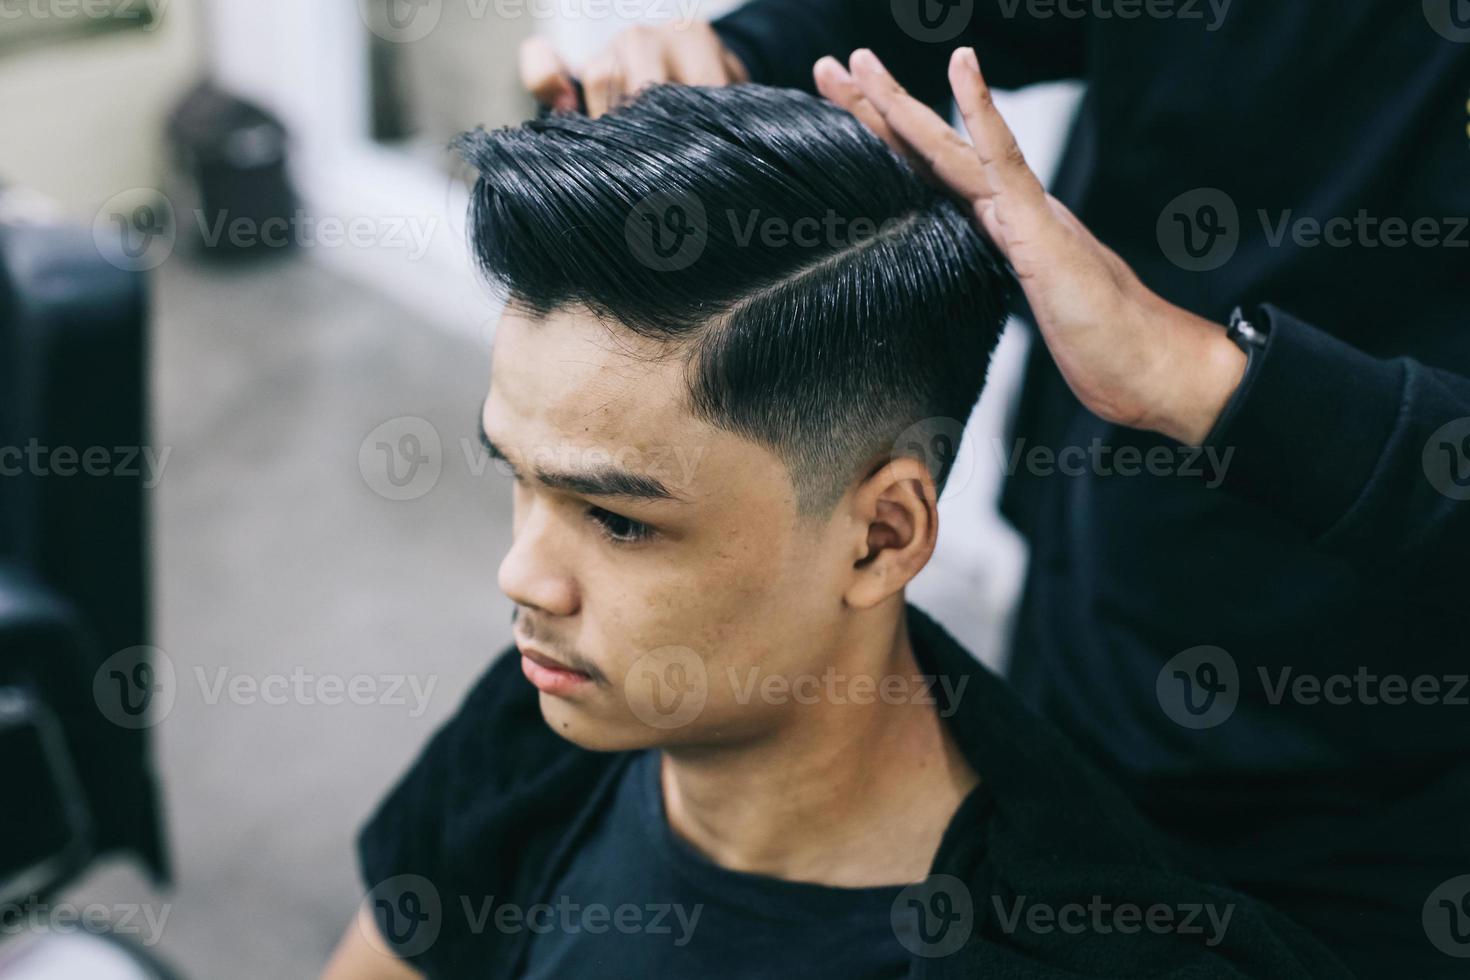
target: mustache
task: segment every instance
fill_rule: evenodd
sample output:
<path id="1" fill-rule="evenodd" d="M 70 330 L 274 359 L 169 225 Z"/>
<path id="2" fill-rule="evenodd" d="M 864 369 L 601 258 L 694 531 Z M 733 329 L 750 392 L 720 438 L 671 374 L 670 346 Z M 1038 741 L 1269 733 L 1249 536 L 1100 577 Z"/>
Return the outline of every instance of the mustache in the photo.
<path id="1" fill-rule="evenodd" d="M 538 642 L 535 628 L 529 626 L 523 630 L 516 628 L 520 618 L 521 608 L 517 606 L 512 609 L 511 620 L 513 637 L 526 644 L 542 647 L 554 658 L 574 670 L 586 674 L 594 680 L 600 682 L 605 681 L 605 677 L 597 667 L 585 658 L 573 651 L 563 651 L 558 644 L 547 642 Z"/>

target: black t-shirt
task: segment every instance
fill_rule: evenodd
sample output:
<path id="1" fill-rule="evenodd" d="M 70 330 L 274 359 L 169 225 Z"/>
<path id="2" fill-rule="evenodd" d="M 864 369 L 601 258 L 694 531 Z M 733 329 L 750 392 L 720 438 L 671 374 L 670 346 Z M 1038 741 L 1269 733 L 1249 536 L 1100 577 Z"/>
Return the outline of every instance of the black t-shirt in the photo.
<path id="1" fill-rule="evenodd" d="M 894 932 L 892 911 L 902 887 L 836 888 L 726 870 L 699 854 L 672 831 L 665 816 L 659 777 L 660 753 L 647 750 L 629 764 L 608 809 L 571 862 L 567 872 L 541 900 L 547 908 L 533 928 L 523 980 L 557 980 L 665 977 L 733 978 L 828 977 L 843 980 L 882 980 L 907 976 L 911 957 Z"/>
<path id="2" fill-rule="evenodd" d="M 370 910 L 382 937 L 396 953 L 433 980 L 538 975 L 805 976 L 883 977 L 910 972 L 937 980 L 1104 976 L 1345 976 L 1331 954 L 1275 910 L 1215 884 L 1170 847 L 1052 727 L 1024 708 L 1012 692 L 923 611 L 908 605 L 907 626 L 922 675 L 934 679 L 935 708 L 981 782 L 950 820 L 924 882 L 899 891 L 831 889 L 736 874 L 713 866 L 673 838 L 664 815 L 653 754 L 592 752 L 564 740 L 542 718 L 538 692 L 523 678 L 512 646 L 491 666 L 362 828 L 358 844 Z M 1134 908 L 1233 909 L 1228 930 L 1189 929 L 1064 928 L 1017 912 L 1018 906 L 1086 909 L 1101 899 Z M 1419 901 L 1412 908 L 1415 935 L 1383 945 L 1425 977 L 1436 975 L 1404 951 L 1424 946 Z M 618 935 L 547 930 L 563 916 Z M 1363 919 L 1355 916 L 1339 926 L 1362 931 Z M 1403 909 L 1376 917 L 1396 922 Z"/>

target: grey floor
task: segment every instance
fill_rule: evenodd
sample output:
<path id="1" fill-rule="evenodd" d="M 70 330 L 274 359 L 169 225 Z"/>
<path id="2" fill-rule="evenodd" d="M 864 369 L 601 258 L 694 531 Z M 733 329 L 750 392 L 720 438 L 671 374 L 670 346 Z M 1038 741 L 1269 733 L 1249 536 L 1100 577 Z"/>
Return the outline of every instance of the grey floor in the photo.
<path id="1" fill-rule="evenodd" d="M 121 862 L 102 869 L 71 891 L 74 903 L 147 904 L 166 919 L 156 949 L 192 980 L 316 976 L 360 897 L 351 847 L 357 825 L 474 677 L 509 640 L 509 603 L 495 588 L 495 568 L 508 543 L 508 485 L 489 468 L 477 477 L 462 453 L 487 379 L 488 351 L 482 343 L 456 338 L 307 262 L 274 262 L 239 270 L 212 268 L 175 256 L 155 274 L 155 441 L 170 451 L 154 500 L 157 583 L 157 643 L 175 667 L 177 700 L 155 732 L 178 882 L 168 894 L 153 893 L 135 871 Z M 359 446 L 380 423 L 404 416 L 426 419 L 443 438 L 442 472 L 432 490 L 412 500 L 389 500 L 375 492 L 359 467 Z M 412 675 L 433 693 L 422 703 L 403 685 L 402 703 L 324 704 L 311 694 L 275 706 L 259 696 L 214 695 L 220 680 L 290 678 L 299 670 L 310 677 L 381 677 L 378 701 L 388 701 L 389 674 Z"/>

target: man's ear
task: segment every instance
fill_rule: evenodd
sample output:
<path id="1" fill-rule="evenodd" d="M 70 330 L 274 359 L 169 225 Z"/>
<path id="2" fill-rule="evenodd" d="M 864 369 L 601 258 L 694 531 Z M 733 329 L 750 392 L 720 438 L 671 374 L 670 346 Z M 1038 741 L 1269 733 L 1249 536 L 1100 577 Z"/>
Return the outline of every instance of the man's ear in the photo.
<path id="1" fill-rule="evenodd" d="M 885 461 L 857 487 L 850 500 L 852 522 L 860 534 L 854 548 L 853 573 L 844 599 L 855 608 L 870 609 L 901 590 L 927 564 L 936 546 L 938 526 L 936 485 L 924 461 L 910 457 L 899 457 Z"/>

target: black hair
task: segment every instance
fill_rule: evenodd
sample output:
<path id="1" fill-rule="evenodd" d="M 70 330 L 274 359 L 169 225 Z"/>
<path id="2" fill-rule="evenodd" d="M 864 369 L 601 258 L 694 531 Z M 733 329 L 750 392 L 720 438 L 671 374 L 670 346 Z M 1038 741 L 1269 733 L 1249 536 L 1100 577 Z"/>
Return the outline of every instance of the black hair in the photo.
<path id="1" fill-rule="evenodd" d="M 751 85 L 711 88 L 660 84 L 598 119 L 562 112 L 511 128 L 461 134 L 455 147 L 479 173 L 471 195 L 468 231 L 476 261 L 512 302 L 535 316 L 579 306 L 685 355 L 691 410 L 713 424 L 765 445 L 786 463 L 805 515 L 827 514 L 865 467 L 888 457 L 905 430 L 959 434 L 976 401 L 1017 284 L 1008 267 L 958 203 L 917 177 L 912 168 L 846 110 L 798 91 Z M 941 488 L 949 459 L 927 459 Z"/>

